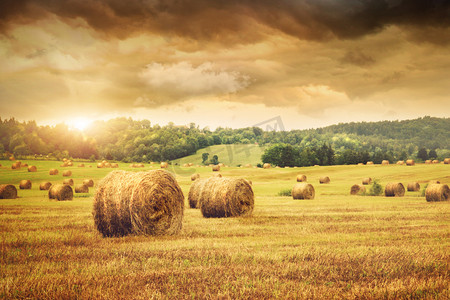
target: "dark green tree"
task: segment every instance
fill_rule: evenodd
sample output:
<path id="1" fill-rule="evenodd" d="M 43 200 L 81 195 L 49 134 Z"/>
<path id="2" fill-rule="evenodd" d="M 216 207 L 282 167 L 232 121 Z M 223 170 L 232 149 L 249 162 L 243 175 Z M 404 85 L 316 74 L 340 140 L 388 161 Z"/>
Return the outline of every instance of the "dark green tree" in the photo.
<path id="1" fill-rule="evenodd" d="M 206 153 L 206 152 L 202 154 L 202 163 L 205 164 L 205 163 L 208 159 L 209 157 L 209 153 Z"/>
<path id="2" fill-rule="evenodd" d="M 419 149 L 417 156 L 418 158 L 424 161 L 428 159 L 428 154 L 426 149 L 422 147 L 422 148 Z"/>

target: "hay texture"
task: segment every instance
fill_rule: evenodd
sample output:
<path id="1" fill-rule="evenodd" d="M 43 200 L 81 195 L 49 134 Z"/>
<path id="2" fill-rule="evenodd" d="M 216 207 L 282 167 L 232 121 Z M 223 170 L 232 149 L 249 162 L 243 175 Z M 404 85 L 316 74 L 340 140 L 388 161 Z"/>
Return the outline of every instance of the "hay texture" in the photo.
<path id="1" fill-rule="evenodd" d="M 62 176 L 67 177 L 71 176 L 72 174 L 73 173 L 69 170 L 65 170 L 64 172 L 63 170 Z"/>
<path id="2" fill-rule="evenodd" d="M 254 195 L 252 187 L 245 179 L 225 178 L 212 177 L 204 180 L 199 180 L 199 184 L 204 184 L 203 188 L 197 200 L 197 206 L 199 205 L 203 216 L 207 218 L 217 218 L 228 217 L 247 216 L 251 215 L 254 207 Z"/>
<path id="3" fill-rule="evenodd" d="M 409 182 L 407 185 L 407 191 L 419 191 L 420 189 L 420 184 L 417 182 Z"/>
<path id="4" fill-rule="evenodd" d="M 443 162 L 445 163 L 443 164 L 450 164 L 450 158 L 445 158 Z"/>
<path id="5" fill-rule="evenodd" d="M 50 169 L 49 171 L 49 175 L 56 175 L 60 172 L 56 169 Z"/>
<path id="6" fill-rule="evenodd" d="M 96 228 L 106 237 L 115 236 L 122 236 L 130 234 L 161 235 L 172 235 L 177 233 L 181 230 L 184 211 L 184 197 L 181 189 L 173 175 L 163 169 L 145 172 L 139 172 L 113 171 L 98 183 L 94 199 L 93 215 Z"/>
<path id="7" fill-rule="evenodd" d="M 67 166 L 73 166 L 73 162 L 69 161 L 67 164 Z"/>
<path id="8" fill-rule="evenodd" d="M 94 181 L 91 179 L 85 179 L 84 181 L 83 179 L 83 184 L 87 186 L 88 187 L 93 187 L 94 185 Z"/>
<path id="9" fill-rule="evenodd" d="M 198 179 L 200 180 L 195 180 L 191 185 L 188 195 L 188 199 L 189 207 L 192 208 L 200 208 L 200 203 L 199 198 L 207 181 L 208 180 L 202 180 Z"/>
<path id="10" fill-rule="evenodd" d="M 293 199 L 314 199 L 315 195 L 315 191 L 314 187 L 310 184 L 303 182 L 302 182 L 294 185 L 294 186 L 291 193 L 293 197 Z"/>
<path id="11" fill-rule="evenodd" d="M 425 164 L 430 164 L 433 162 L 430 160 L 425 160 Z"/>
<path id="12" fill-rule="evenodd" d="M 102 163 L 97 163 L 97 168 L 103 168 L 104 166 L 104 164 Z"/>
<path id="13" fill-rule="evenodd" d="M 168 168 L 168 163 L 166 162 L 161 162 L 160 167 L 163 168 Z"/>
<path id="14" fill-rule="evenodd" d="M 16 199 L 17 197 L 17 190 L 15 186 L 10 184 L 1 184 L 0 187 L 0 199 Z"/>
<path id="15" fill-rule="evenodd" d="M 271 168 L 271 164 L 269 163 L 264 163 L 263 166 L 264 169 L 270 169 Z"/>
<path id="16" fill-rule="evenodd" d="M 191 181 L 194 181 L 200 178 L 200 174 L 196 173 L 194 174 L 192 174 L 191 177 Z"/>
<path id="17" fill-rule="evenodd" d="M 399 160 L 399 162 L 398 160 L 396 164 L 399 165 L 404 165 L 405 162 L 403 160 Z"/>
<path id="18" fill-rule="evenodd" d="M 37 172 L 37 167 L 35 166 L 29 166 L 28 168 L 28 172 Z"/>
<path id="19" fill-rule="evenodd" d="M 220 165 L 215 165 L 213 166 L 212 167 L 212 171 L 216 172 L 221 170 L 219 169 L 221 168 Z"/>
<path id="20" fill-rule="evenodd" d="M 19 184 L 19 188 L 22 189 L 31 189 L 32 185 L 32 182 L 29 180 L 21 180 Z"/>
<path id="21" fill-rule="evenodd" d="M 405 193 L 405 189 L 402 183 L 388 183 L 385 188 L 385 196 L 388 197 L 403 197 Z"/>
<path id="22" fill-rule="evenodd" d="M 356 184 L 351 187 L 350 194 L 353 195 L 364 194 L 366 190 L 366 187 L 364 185 L 360 184 Z"/>
<path id="23" fill-rule="evenodd" d="M 367 161 L 366 165 L 374 165 L 373 161 Z"/>
<path id="24" fill-rule="evenodd" d="M 389 165 L 389 161 L 387 160 L 383 160 L 381 164 L 384 165 Z"/>
<path id="25" fill-rule="evenodd" d="M 432 164 L 438 164 L 439 162 L 439 160 L 432 160 Z"/>
<path id="26" fill-rule="evenodd" d="M 439 201 L 448 201 L 449 199 L 450 193 L 450 189 L 448 185 L 444 184 L 429 184 L 425 192 L 426 201 L 430 202 Z"/>
<path id="27" fill-rule="evenodd" d="M 78 167 L 85 167 L 85 164 L 79 164 Z"/>
<path id="28" fill-rule="evenodd" d="M 118 168 L 119 167 L 118 163 L 111 163 L 111 168 Z"/>
<path id="29" fill-rule="evenodd" d="M 88 186 L 87 186 L 83 184 L 77 184 L 74 188 L 75 193 L 89 193 L 89 189 Z"/>
<path id="30" fill-rule="evenodd" d="M 247 168 L 251 168 L 253 166 L 250 164 L 245 164 L 246 169 Z"/>
<path id="31" fill-rule="evenodd" d="M 64 184 L 68 185 L 73 186 L 73 180 L 72 178 L 68 178 L 63 180 L 63 184 Z"/>
<path id="32" fill-rule="evenodd" d="M 48 195 L 49 199 L 55 199 L 60 201 L 67 200 L 72 200 L 73 198 L 73 191 L 71 186 L 63 184 L 58 184 L 56 185 L 52 185 L 49 190 Z"/>
<path id="33" fill-rule="evenodd" d="M 21 163 L 20 162 L 16 162 L 11 165 L 11 169 L 20 169 L 21 167 Z"/>
<path id="34" fill-rule="evenodd" d="M 297 179 L 296 177 L 297 182 L 306 182 L 307 180 L 307 179 L 306 175 L 302 174 L 297 175 Z"/>
<path id="35" fill-rule="evenodd" d="M 364 185 L 368 185 L 372 183 L 372 178 L 368 177 L 369 178 L 363 178 L 362 183 Z"/>
<path id="36" fill-rule="evenodd" d="M 52 185 L 52 183 L 50 182 L 42 182 L 39 187 L 40 190 L 49 190 L 49 189 Z"/>
<path id="37" fill-rule="evenodd" d="M 414 166 L 415 165 L 415 161 L 411 159 L 407 160 L 406 161 L 406 165 L 409 166 Z"/>
<path id="38" fill-rule="evenodd" d="M 438 180 L 431 180 L 427 183 L 432 184 L 440 184 L 440 181 Z"/>
<path id="39" fill-rule="evenodd" d="M 211 177 L 217 177 L 221 178 L 222 176 L 222 174 L 218 173 L 214 173 L 214 175 L 213 173 Z"/>
<path id="40" fill-rule="evenodd" d="M 319 183 L 322 184 L 326 184 L 330 183 L 330 178 L 327 176 L 323 176 L 319 178 Z"/>

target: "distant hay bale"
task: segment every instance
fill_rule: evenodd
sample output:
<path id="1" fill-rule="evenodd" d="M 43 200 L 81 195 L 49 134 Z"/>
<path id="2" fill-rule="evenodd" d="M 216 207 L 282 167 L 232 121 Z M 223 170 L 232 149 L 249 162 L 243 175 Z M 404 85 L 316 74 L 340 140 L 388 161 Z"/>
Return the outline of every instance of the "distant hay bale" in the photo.
<path id="1" fill-rule="evenodd" d="M 387 160 L 383 160 L 381 164 L 384 165 L 389 165 L 389 161 Z"/>
<path id="2" fill-rule="evenodd" d="M 398 162 L 397 160 L 397 165 L 404 165 L 405 161 L 404 163 L 404 160 L 399 160 Z"/>
<path id="3" fill-rule="evenodd" d="M 77 184 L 74 188 L 75 193 L 89 193 L 89 187 L 84 184 Z"/>
<path id="4" fill-rule="evenodd" d="M 111 163 L 111 168 L 118 168 L 119 167 L 118 163 Z"/>
<path id="5" fill-rule="evenodd" d="M 69 185 L 62 184 L 58 184 L 56 185 L 52 185 L 49 190 L 48 195 L 49 199 L 55 199 L 60 201 L 67 200 L 72 200 L 73 198 L 73 191 L 71 186 Z"/>
<path id="6" fill-rule="evenodd" d="M 439 160 L 432 160 L 432 164 L 438 164 L 439 162 Z"/>
<path id="7" fill-rule="evenodd" d="M 28 167 L 28 165 L 29 164 L 25 163 L 20 166 L 22 167 Z"/>
<path id="8" fill-rule="evenodd" d="M 168 162 L 161 162 L 160 167 L 161 168 L 168 168 Z"/>
<path id="9" fill-rule="evenodd" d="M 49 175 L 56 175 L 60 172 L 56 169 L 50 169 L 49 171 Z"/>
<path id="10" fill-rule="evenodd" d="M 306 182 L 307 180 L 307 179 L 306 175 L 302 174 L 298 174 L 296 179 L 298 183 L 299 182 Z"/>
<path id="11" fill-rule="evenodd" d="M 365 164 L 361 163 L 356 164 L 359 166 L 363 166 Z"/>
<path id="12" fill-rule="evenodd" d="M 78 167 L 85 167 L 85 164 L 79 164 Z"/>
<path id="13" fill-rule="evenodd" d="M 63 158 L 62 161 L 65 162 L 68 160 L 65 158 Z"/>
<path id="14" fill-rule="evenodd" d="M 217 172 L 215 171 L 220 171 L 220 166 L 219 165 L 216 165 L 212 166 L 212 171 Z"/>
<path id="15" fill-rule="evenodd" d="M 73 173 L 69 170 L 64 170 L 62 174 L 62 176 L 67 177 L 71 176 L 72 174 Z"/>
<path id="16" fill-rule="evenodd" d="M 406 165 L 409 166 L 414 166 L 415 165 L 415 161 L 411 159 L 407 159 L 409 160 L 406 160 Z"/>
<path id="17" fill-rule="evenodd" d="M 10 161 L 14 161 L 15 160 L 14 156 L 10 156 L 9 159 Z"/>
<path id="18" fill-rule="evenodd" d="M 37 167 L 35 166 L 29 166 L 28 168 L 28 172 L 37 172 Z"/>
<path id="19" fill-rule="evenodd" d="M 16 199 L 17 197 L 17 190 L 15 186 L 10 184 L 0 184 L 0 199 Z"/>
<path id="20" fill-rule="evenodd" d="M 373 161 L 367 161 L 366 165 L 374 165 Z"/>
<path id="21" fill-rule="evenodd" d="M 104 167 L 107 168 L 111 168 L 111 164 L 107 162 L 105 164 L 104 162 Z"/>
<path id="22" fill-rule="evenodd" d="M 19 188 L 22 189 L 31 189 L 32 185 L 32 182 L 29 180 L 21 180 L 19 184 Z"/>
<path id="23" fill-rule="evenodd" d="M 425 160 L 425 164 L 430 164 L 433 162 L 430 160 Z"/>
<path id="24" fill-rule="evenodd" d="M 44 182 L 40 183 L 39 189 L 42 190 L 48 190 L 52 185 L 52 183 L 50 182 Z"/>
<path id="25" fill-rule="evenodd" d="M 361 184 L 356 184 L 352 186 L 350 192 L 351 195 L 356 195 L 365 193 L 366 189 L 367 188 L 363 185 Z"/>
<path id="26" fill-rule="evenodd" d="M 220 167 L 224 167 L 226 166 L 222 163 L 219 163 L 218 166 Z"/>
<path id="27" fill-rule="evenodd" d="M 190 166 L 186 163 L 181 166 L 185 167 L 189 167 Z"/>
<path id="28" fill-rule="evenodd" d="M 192 163 L 188 163 L 188 166 L 191 167 L 195 164 Z"/>
<path id="29" fill-rule="evenodd" d="M 130 234 L 161 235 L 172 235 L 178 233 L 181 229 L 184 210 L 184 197 L 181 189 L 173 175 L 164 170 L 152 170 L 154 171 L 140 172 L 112 171 L 98 183 L 94 198 L 93 214 L 96 229 L 106 237 L 122 236 Z"/>
<path id="30" fill-rule="evenodd" d="M 432 184 L 440 184 L 440 181 L 438 180 L 431 180 L 427 183 Z"/>
<path id="31" fill-rule="evenodd" d="M 104 166 L 104 164 L 102 163 L 97 163 L 97 168 L 103 168 Z"/>
<path id="32" fill-rule="evenodd" d="M 293 188 L 291 193 L 293 197 L 293 199 L 314 199 L 315 195 L 315 191 L 314 187 L 310 184 L 305 182 L 302 182 L 295 184 Z"/>
<path id="33" fill-rule="evenodd" d="M 326 184 L 330 183 L 330 178 L 327 176 L 323 176 L 319 178 L 319 183 L 322 184 Z"/>
<path id="34" fill-rule="evenodd" d="M 21 163 L 20 162 L 16 162 L 11 165 L 11 169 L 20 169 L 21 167 Z"/>
<path id="35" fill-rule="evenodd" d="M 245 164 L 246 169 L 247 168 L 251 168 L 253 166 L 250 164 Z"/>
<path id="36" fill-rule="evenodd" d="M 67 164 L 69 163 L 65 162 L 61 164 L 60 167 L 66 167 L 69 165 Z"/>
<path id="37" fill-rule="evenodd" d="M 196 173 L 194 174 L 192 174 L 191 177 L 191 181 L 195 181 L 195 180 L 200 178 L 200 174 Z"/>
<path id="38" fill-rule="evenodd" d="M 199 205 L 203 216 L 207 218 L 216 218 L 229 217 L 246 216 L 251 215 L 254 207 L 254 195 L 252 187 L 245 179 L 225 178 L 210 177 L 206 179 L 195 181 L 193 182 L 199 185 L 204 185 L 202 190 L 197 199 L 197 207 Z"/>
<path id="39" fill-rule="evenodd" d="M 443 162 L 445 163 L 443 164 L 450 164 L 450 158 L 445 158 Z"/>
<path id="40" fill-rule="evenodd" d="M 213 173 L 211 177 L 219 177 L 219 178 L 223 177 L 222 174 L 218 173 L 214 173 L 214 175 Z"/>
<path id="41" fill-rule="evenodd" d="M 409 182 L 407 185 L 407 191 L 419 191 L 420 189 L 420 184 L 417 182 Z"/>
<path id="42" fill-rule="evenodd" d="M 368 185 L 372 183 L 372 178 L 368 177 L 369 178 L 363 178 L 362 183 L 364 185 Z"/>
<path id="43" fill-rule="evenodd" d="M 402 183 L 398 183 L 397 182 L 393 183 L 388 183 L 385 188 L 385 196 L 388 197 L 403 197 L 405 193 L 405 189 Z"/>
<path id="44" fill-rule="evenodd" d="M 67 178 L 69 179 L 64 179 L 63 182 L 64 185 L 68 185 L 73 186 L 74 184 L 74 182 L 72 178 Z"/>
<path id="45" fill-rule="evenodd" d="M 271 164 L 269 163 L 264 163 L 263 166 L 264 169 L 270 169 L 271 168 Z"/>
<path id="46" fill-rule="evenodd" d="M 450 193 L 450 189 L 448 185 L 446 184 L 429 184 L 425 192 L 426 201 L 430 202 L 439 201 L 448 201 L 449 199 Z"/>
<path id="47" fill-rule="evenodd" d="M 106 164 L 107 162 L 108 161 L 104 160 L 103 159 L 102 164 Z"/>
<path id="48" fill-rule="evenodd" d="M 88 187 L 93 187 L 94 185 L 94 181 L 91 179 L 84 179 L 83 182 L 83 184 L 87 186 Z"/>
<path id="49" fill-rule="evenodd" d="M 67 166 L 73 166 L 73 162 L 69 161 L 67 164 Z"/>

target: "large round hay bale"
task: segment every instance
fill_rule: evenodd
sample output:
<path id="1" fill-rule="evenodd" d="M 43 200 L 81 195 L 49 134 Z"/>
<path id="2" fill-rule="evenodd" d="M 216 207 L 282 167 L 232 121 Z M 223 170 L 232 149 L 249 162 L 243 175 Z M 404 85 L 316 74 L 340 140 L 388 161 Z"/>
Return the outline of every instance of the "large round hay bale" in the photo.
<path id="1" fill-rule="evenodd" d="M 367 188 L 363 185 L 361 184 L 356 184 L 352 186 L 350 192 L 351 195 L 356 195 L 365 193 L 366 189 Z"/>
<path id="2" fill-rule="evenodd" d="M 411 159 L 407 159 L 409 160 L 406 160 L 406 165 L 409 166 L 414 166 L 415 165 L 415 161 Z"/>
<path id="3" fill-rule="evenodd" d="M 153 235 L 170 235 L 178 233 L 181 229 L 184 210 L 184 197 L 181 189 L 173 175 L 163 169 L 145 172 L 139 172 L 113 171 L 98 183 L 94 198 L 93 216 L 96 227 L 104 236 L 123 236 L 131 233 Z"/>
<path id="4" fill-rule="evenodd" d="M 367 161 L 366 165 L 374 165 L 373 161 Z"/>
<path id="5" fill-rule="evenodd" d="M 407 191 L 419 191 L 420 189 L 420 184 L 417 182 L 409 182 L 407 185 Z"/>
<path id="6" fill-rule="evenodd" d="M 443 162 L 445 163 L 443 164 L 450 164 L 450 158 L 445 158 Z"/>
<path id="7" fill-rule="evenodd" d="M 71 186 L 70 185 L 60 184 L 55 184 L 57 185 L 52 185 L 49 190 L 48 195 L 49 199 L 56 199 L 60 201 L 67 200 L 72 200 L 73 198 L 73 191 Z"/>
<path id="8" fill-rule="evenodd" d="M 444 184 L 429 184 L 425 192 L 426 201 L 430 202 L 435 201 L 448 201 L 449 199 L 450 193 L 450 189 L 448 185 Z"/>
<path id="9" fill-rule="evenodd" d="M 77 184 L 74 188 L 75 193 L 89 193 L 89 187 L 84 184 Z"/>
<path id="10" fill-rule="evenodd" d="M 40 183 L 39 189 L 42 190 L 48 190 L 52 185 L 52 183 L 50 182 L 44 182 Z"/>
<path id="11" fill-rule="evenodd" d="M 65 162 L 61 164 L 60 167 L 66 167 L 69 165 L 67 164 L 69 163 Z"/>
<path id="12" fill-rule="evenodd" d="M 11 169 L 20 169 L 21 167 L 21 163 L 19 162 L 15 162 L 11 165 Z"/>
<path id="13" fill-rule="evenodd" d="M 229 217 L 244 216 L 251 215 L 254 207 L 254 194 L 251 185 L 244 179 L 225 178 L 211 177 L 210 178 L 198 181 L 205 181 L 203 184 L 205 185 L 200 194 L 198 200 L 202 214 L 205 218 L 215 217 L 213 218 Z"/>
<path id="14" fill-rule="evenodd" d="M 67 161 L 67 158 L 63 158 L 62 161 L 65 162 Z"/>
<path id="15" fill-rule="evenodd" d="M 315 191 L 314 187 L 310 184 L 305 182 L 301 182 L 294 185 L 294 186 L 291 193 L 293 197 L 293 199 L 314 199 L 315 195 Z"/>
<path id="16" fill-rule="evenodd" d="M 72 174 L 73 173 L 69 170 L 64 170 L 62 174 L 62 176 L 67 177 L 71 176 Z"/>
<path id="17" fill-rule="evenodd" d="M 302 174 L 297 175 L 297 179 L 296 177 L 297 182 L 306 182 L 307 180 L 307 179 L 306 175 Z"/>
<path id="18" fill-rule="evenodd" d="M 368 185 L 372 183 L 372 178 L 368 177 L 369 178 L 363 178 L 362 183 L 364 185 Z"/>
<path id="19" fill-rule="evenodd" d="M 192 174 L 191 177 L 191 181 L 195 181 L 195 180 L 200 178 L 200 174 L 196 173 L 194 174 Z"/>
<path id="20" fill-rule="evenodd" d="M 220 166 L 218 165 L 214 165 L 213 164 L 212 169 L 213 172 L 220 171 Z"/>
<path id="21" fill-rule="evenodd" d="M 206 180 L 202 180 L 198 179 L 200 180 L 195 180 L 191 185 L 188 195 L 188 200 L 190 209 L 191 208 L 200 208 L 200 203 L 199 199 L 200 195 L 201 194 L 206 182 L 208 182 Z"/>
<path id="22" fill-rule="evenodd" d="M 361 163 L 356 164 L 359 166 L 363 166 L 365 164 Z"/>
<path id="23" fill-rule="evenodd" d="M 31 180 L 21 180 L 19 184 L 19 188 L 22 189 L 31 189 L 32 185 L 32 184 Z"/>
<path id="24" fill-rule="evenodd" d="M 70 160 L 67 164 L 67 166 L 70 166 L 68 167 L 73 166 L 73 162 L 71 161 Z"/>
<path id="25" fill-rule="evenodd" d="M 161 162 L 160 167 L 161 168 L 168 168 L 168 162 Z"/>
<path id="26" fill-rule="evenodd" d="M 0 199 L 16 199 L 17 197 L 17 190 L 15 186 L 10 184 L 1 184 L 0 187 Z"/>
<path id="27" fill-rule="evenodd" d="M 111 168 L 118 168 L 119 167 L 118 163 L 111 163 Z"/>
<path id="28" fill-rule="evenodd" d="M 28 172 L 37 172 L 37 167 L 35 166 L 29 166 L 28 168 Z"/>
<path id="29" fill-rule="evenodd" d="M 56 169 L 50 169 L 49 171 L 49 175 L 56 175 L 60 172 Z"/>
<path id="30" fill-rule="evenodd" d="M 433 162 L 430 160 L 425 160 L 425 164 L 430 164 Z"/>
<path id="31" fill-rule="evenodd" d="M 79 167 L 83 167 L 81 168 L 85 167 L 85 164 L 82 164 L 82 163 L 77 166 Z"/>
<path id="32" fill-rule="evenodd" d="M 388 197 L 400 197 L 404 196 L 405 192 L 405 189 L 402 183 L 388 183 L 385 188 L 385 196 Z"/>
<path id="33" fill-rule="evenodd" d="M 194 164 L 195 163 L 188 163 L 188 167 L 192 167 Z"/>
<path id="34" fill-rule="evenodd" d="M 88 187 L 93 187 L 94 185 L 94 181 L 91 179 L 85 179 L 84 181 L 83 179 L 83 184 L 87 186 Z"/>
<path id="35" fill-rule="evenodd" d="M 263 166 L 264 169 L 270 169 L 271 168 L 271 164 L 269 163 L 264 163 Z"/>
<path id="36" fill-rule="evenodd" d="M 26 167 L 30 166 L 26 163 L 25 163 L 20 166 L 22 167 Z"/>
<path id="37" fill-rule="evenodd" d="M 15 160 L 14 156 L 10 156 L 9 159 L 10 161 L 14 161 Z"/>
<path id="38" fill-rule="evenodd" d="M 102 163 L 97 163 L 97 168 L 103 168 L 104 166 L 104 164 Z"/>
<path id="39" fill-rule="evenodd" d="M 245 164 L 246 169 L 247 168 L 251 168 L 253 166 L 250 164 Z"/>
<path id="40" fill-rule="evenodd" d="M 111 168 L 111 164 L 107 162 L 103 164 L 104 166 L 104 168 Z"/>
<path id="41" fill-rule="evenodd" d="M 389 161 L 387 160 L 383 160 L 381 164 L 384 165 L 389 165 Z"/>
<path id="42" fill-rule="evenodd" d="M 404 165 L 405 161 L 404 163 L 404 160 L 399 160 L 398 162 L 397 160 L 397 165 Z"/>
<path id="43" fill-rule="evenodd" d="M 319 183 L 322 184 L 326 184 L 330 183 L 330 178 L 327 176 L 323 176 L 319 178 Z"/>
<path id="44" fill-rule="evenodd" d="M 439 160 L 432 160 L 432 164 L 439 164 Z"/>
<path id="45" fill-rule="evenodd" d="M 64 185 L 68 185 L 73 186 L 74 184 L 74 182 L 72 178 L 67 178 L 69 179 L 64 179 L 63 182 Z"/>

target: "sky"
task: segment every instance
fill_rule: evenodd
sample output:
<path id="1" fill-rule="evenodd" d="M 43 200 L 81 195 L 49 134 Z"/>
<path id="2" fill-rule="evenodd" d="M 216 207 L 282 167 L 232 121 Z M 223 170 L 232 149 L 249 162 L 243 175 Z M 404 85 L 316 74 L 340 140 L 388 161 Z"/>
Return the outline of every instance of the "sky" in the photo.
<path id="1" fill-rule="evenodd" d="M 410 119 L 425 116 L 450 117 L 450 1 L 442 0 L 153 0 L 1 0 L 0 5 L 0 117 L 35 121 L 41 125 L 62 123 L 82 127 L 95 120 L 122 116 L 150 120 L 152 124 L 164 125 L 170 122 L 180 125 L 193 123 L 213 129 L 219 126 L 237 128 L 252 126 L 279 116 L 285 129 L 315 128 L 343 122 L 394 120 Z"/>

